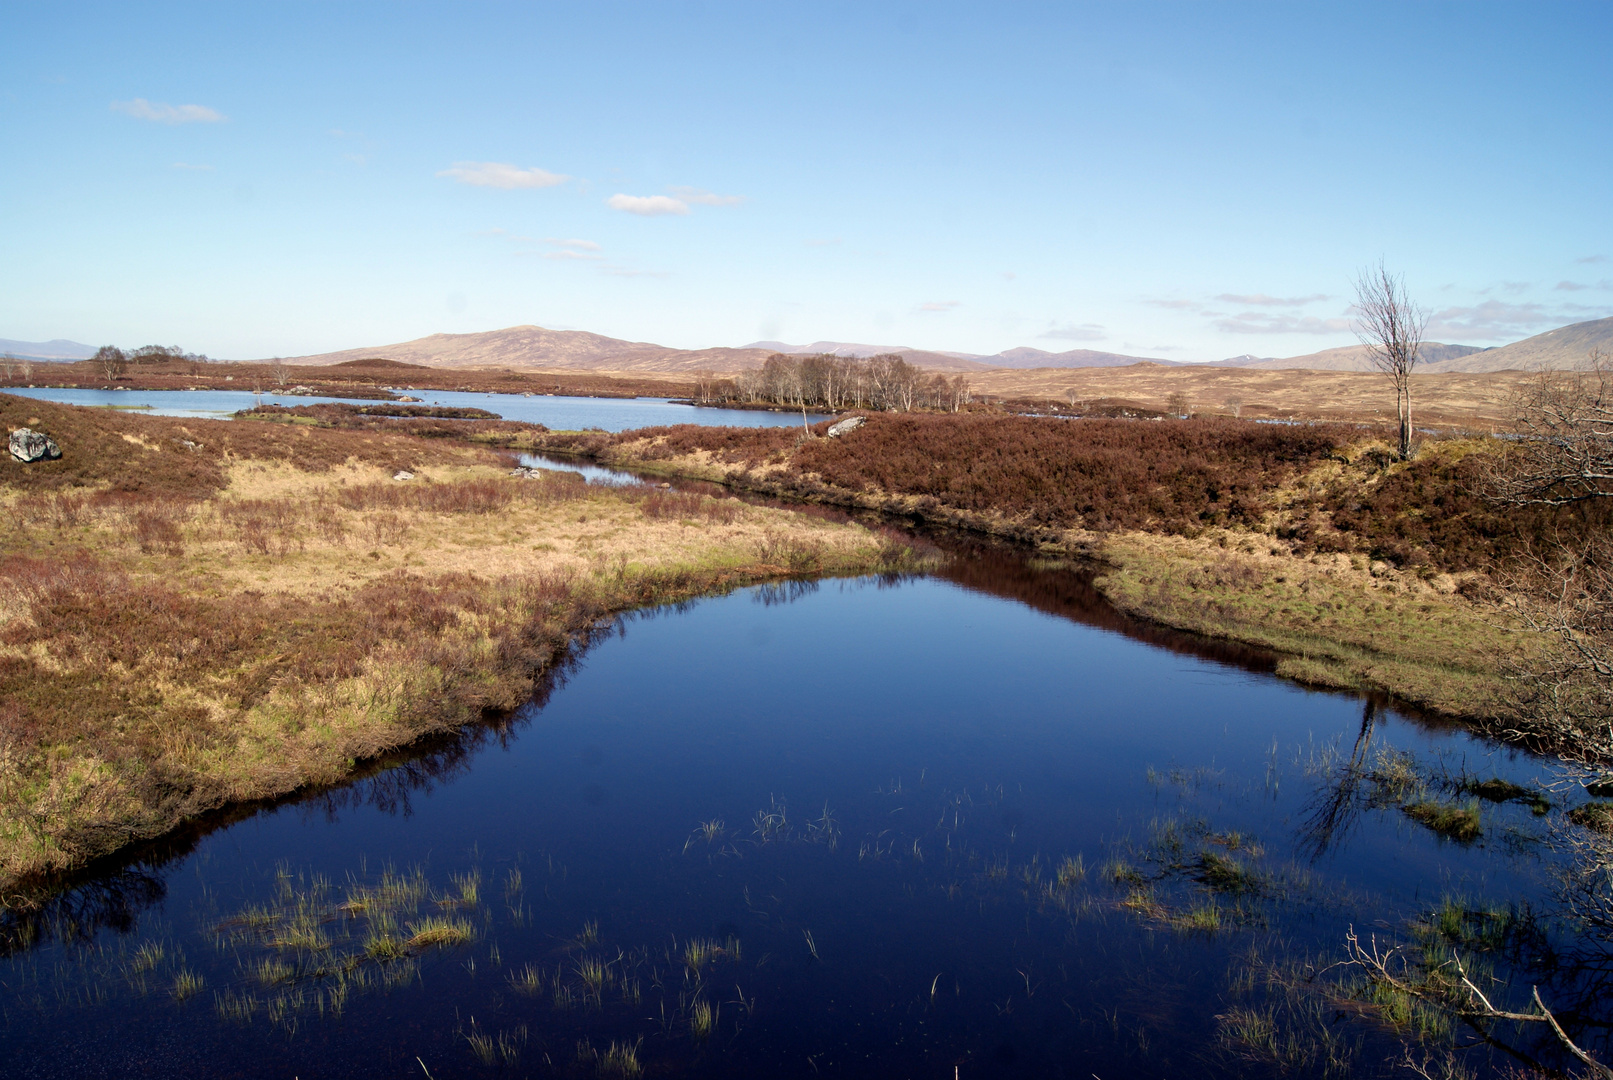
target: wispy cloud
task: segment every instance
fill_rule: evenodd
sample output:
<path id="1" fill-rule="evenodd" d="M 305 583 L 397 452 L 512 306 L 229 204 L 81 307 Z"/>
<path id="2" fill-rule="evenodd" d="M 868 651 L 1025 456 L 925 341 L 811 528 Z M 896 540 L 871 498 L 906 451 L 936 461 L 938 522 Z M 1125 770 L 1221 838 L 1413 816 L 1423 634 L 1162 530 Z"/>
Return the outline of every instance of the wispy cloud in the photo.
<path id="1" fill-rule="evenodd" d="M 542 257 L 551 260 L 598 261 L 602 259 L 602 255 L 566 249 L 544 252 Z"/>
<path id="2" fill-rule="evenodd" d="M 1350 331 L 1352 324 L 1348 317 L 1323 318 L 1266 312 L 1243 312 L 1233 315 L 1216 319 L 1213 325 L 1223 332 L 1245 334 L 1334 334 Z"/>
<path id="3" fill-rule="evenodd" d="M 511 164 L 491 162 L 456 162 L 452 168 L 440 171 L 436 175 L 440 177 L 450 178 L 468 185 L 510 190 L 554 187 L 564 183 L 570 177 L 538 168 L 522 168 Z"/>
<path id="4" fill-rule="evenodd" d="M 1564 280 L 1558 283 L 1555 287 L 1556 291 L 1581 291 L 1592 287 L 1587 285 L 1570 281 Z"/>
<path id="5" fill-rule="evenodd" d="M 196 164 L 181 162 L 176 162 L 171 165 L 171 169 L 186 171 L 205 171 L 209 172 L 214 171 L 214 166 L 206 164 Z"/>
<path id="6" fill-rule="evenodd" d="M 1487 301 L 1475 306 L 1446 308 L 1432 314 L 1426 335 L 1432 340 L 1512 340 L 1576 320 L 1576 314 L 1566 314 L 1564 309 L 1551 309 L 1537 303 L 1514 304 L 1501 301 Z M 1595 310 L 1575 307 L 1579 311 Z"/>
<path id="7" fill-rule="evenodd" d="M 173 125 L 187 123 L 216 123 L 224 121 L 228 118 L 216 110 L 202 105 L 190 104 L 175 106 L 164 103 L 153 103 L 141 97 L 125 102 L 114 101 L 110 105 L 111 110 L 139 119 Z"/>
<path id="8" fill-rule="evenodd" d="M 1315 294 L 1297 297 L 1276 297 L 1261 293 L 1253 294 L 1236 294 L 1224 293 L 1215 297 L 1216 300 L 1228 303 L 1252 306 L 1283 307 L 1299 307 L 1331 298 L 1325 294 Z"/>
<path id="9" fill-rule="evenodd" d="M 1148 299 L 1143 302 L 1149 305 L 1169 310 L 1191 310 L 1200 307 L 1200 302 L 1181 299 Z"/>
<path id="10" fill-rule="evenodd" d="M 584 239 L 545 238 L 544 243 L 556 247 L 573 249 L 582 251 L 595 252 L 601 251 L 602 247 L 599 243 Z"/>
<path id="11" fill-rule="evenodd" d="M 1577 258 L 1576 262 L 1580 264 L 1596 264 L 1608 262 L 1608 256 L 1599 254 Z"/>
<path id="12" fill-rule="evenodd" d="M 921 312 L 938 313 L 949 312 L 961 306 L 961 302 L 953 299 L 948 301 L 934 301 L 921 304 L 918 309 Z"/>
<path id="13" fill-rule="evenodd" d="M 677 199 L 687 204 L 713 206 L 733 206 L 741 204 L 746 201 L 746 197 L 737 195 L 721 195 L 697 188 L 684 186 L 675 186 L 668 189 Z"/>
<path id="14" fill-rule="evenodd" d="M 1067 324 L 1055 325 L 1037 336 L 1042 339 L 1073 341 L 1103 341 L 1107 336 L 1105 329 L 1101 324 Z"/>
<path id="15" fill-rule="evenodd" d="M 614 209 L 641 216 L 685 215 L 690 213 L 689 205 L 683 201 L 666 195 L 636 196 L 618 193 L 607 199 L 607 205 Z"/>

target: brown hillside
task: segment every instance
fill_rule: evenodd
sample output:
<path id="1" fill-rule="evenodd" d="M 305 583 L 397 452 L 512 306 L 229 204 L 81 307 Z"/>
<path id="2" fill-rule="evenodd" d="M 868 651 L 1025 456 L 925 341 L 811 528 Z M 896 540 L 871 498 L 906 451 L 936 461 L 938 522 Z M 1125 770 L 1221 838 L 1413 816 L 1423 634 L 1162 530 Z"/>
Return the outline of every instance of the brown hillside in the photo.
<path id="1" fill-rule="evenodd" d="M 1077 404 L 1099 402 L 1162 411 L 1172 393 L 1185 393 L 1194 412 L 1204 414 L 1239 414 L 1245 417 L 1370 421 L 1394 417 L 1394 396 L 1385 377 L 1377 373 L 1301 370 L 1265 370 L 1195 366 L 1169 367 L 1145 363 L 1116 368 L 1002 370 L 969 374 L 968 380 L 975 397 L 1048 399 Z M 1420 424 L 1485 427 L 1504 424 L 1510 417 L 1509 397 L 1527 376 L 1519 372 L 1492 373 L 1433 373 L 1413 375 L 1414 415 Z"/>
<path id="2" fill-rule="evenodd" d="M 766 350 L 717 348 L 701 350 L 680 350 L 645 342 L 631 342 L 582 331 L 557 331 L 535 326 L 518 326 L 495 331 L 467 334 L 437 334 L 393 345 L 371 346 L 323 354 L 286 358 L 292 364 L 328 366 L 376 358 L 442 368 L 493 368 L 638 372 L 689 372 L 708 370 L 731 372 L 757 367 L 766 359 Z"/>

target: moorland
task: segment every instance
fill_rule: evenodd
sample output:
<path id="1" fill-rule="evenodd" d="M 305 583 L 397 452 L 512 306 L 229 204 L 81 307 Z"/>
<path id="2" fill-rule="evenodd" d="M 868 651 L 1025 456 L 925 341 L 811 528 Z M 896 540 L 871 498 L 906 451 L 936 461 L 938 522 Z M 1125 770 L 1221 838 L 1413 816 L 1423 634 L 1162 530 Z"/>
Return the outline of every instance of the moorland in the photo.
<path id="1" fill-rule="evenodd" d="M 63 448 L 59 461 L 0 463 L 0 887 L 12 907 L 49 888 L 41 876 L 75 867 L 220 806 L 263 799 L 342 779 L 380 753 L 514 707 L 530 695 L 534 679 L 617 612 L 781 577 L 904 570 L 923 565 L 913 547 L 869 527 L 649 486 L 603 488 L 566 473 L 512 473 L 510 456 L 490 444 L 510 441 L 530 426 L 467 419 L 451 439 L 444 418 L 371 416 L 357 426 L 147 417 L 0 395 L 0 423 L 44 431 Z"/>

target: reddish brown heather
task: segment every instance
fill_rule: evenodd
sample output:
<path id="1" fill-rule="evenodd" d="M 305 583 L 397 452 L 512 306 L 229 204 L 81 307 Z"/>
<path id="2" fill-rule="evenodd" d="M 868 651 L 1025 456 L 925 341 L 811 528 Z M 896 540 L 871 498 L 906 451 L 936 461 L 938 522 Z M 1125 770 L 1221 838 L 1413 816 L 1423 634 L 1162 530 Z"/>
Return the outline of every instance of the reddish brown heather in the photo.
<path id="1" fill-rule="evenodd" d="M 351 461 L 394 471 L 438 464 L 496 464 L 500 459 L 492 452 L 444 446 L 391 431 L 358 431 L 132 415 L 118 410 L 81 408 L 0 393 L 0 428 L 5 432 L 27 426 L 44 432 L 62 447 L 62 459 L 23 465 L 6 454 L 0 457 L 0 487 L 39 492 L 84 487 L 130 495 L 200 499 L 220 491 L 227 483 L 226 471 L 229 461 L 247 459 L 285 463 L 307 472 L 322 472 Z M 428 420 L 402 423 L 434 423 Z"/>
<path id="2" fill-rule="evenodd" d="M 1357 552 L 1402 568 L 1456 572 L 1489 570 L 1613 528 L 1613 499 L 1564 507 L 1513 507 L 1486 498 L 1487 478 L 1502 462 L 1507 446 L 1495 439 L 1430 440 L 1413 463 L 1398 463 L 1378 447 L 1379 432 L 1345 425 L 1281 425 L 1226 419 L 1143 421 L 1039 418 L 978 414 L 872 414 L 862 428 L 838 439 L 803 439 L 800 429 L 716 429 L 685 425 L 616 433 L 549 434 L 538 439 L 542 446 L 621 462 L 659 463 L 703 452 L 730 483 L 768 492 L 833 502 L 863 502 L 959 525 L 1002 519 L 1019 527 L 997 530 L 1032 537 L 1042 529 L 1081 528 L 1108 533 L 1132 530 L 1192 536 L 1209 527 L 1239 527 L 1272 534 L 1296 554 Z"/>
<path id="3" fill-rule="evenodd" d="M 1330 455 L 1349 439 L 1349 428 L 1260 425 L 1227 420 L 1152 423 L 1111 420 L 1070 421 L 997 414 L 873 414 L 863 427 L 841 438 L 804 440 L 796 429 L 733 430 L 684 425 L 616 434 L 544 437 L 545 446 L 597 454 L 622 443 L 654 440 L 634 454 L 651 462 L 706 450 L 718 461 L 756 467 L 771 463 L 787 464 L 786 475 L 775 478 L 783 490 L 814 496 L 827 486 L 847 492 L 918 497 L 921 511 L 927 503 L 1042 526 L 1101 530 L 1152 529 L 1179 534 L 1215 525 L 1258 523 L 1265 493 L 1298 470 Z"/>

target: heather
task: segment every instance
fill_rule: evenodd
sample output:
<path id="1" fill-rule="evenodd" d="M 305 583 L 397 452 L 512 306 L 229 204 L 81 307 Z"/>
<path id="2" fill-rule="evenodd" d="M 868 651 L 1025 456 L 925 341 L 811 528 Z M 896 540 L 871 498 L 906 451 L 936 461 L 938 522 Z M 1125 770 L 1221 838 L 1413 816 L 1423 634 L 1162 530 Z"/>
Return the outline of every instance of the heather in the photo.
<path id="1" fill-rule="evenodd" d="M 45 431 L 63 447 L 62 460 L 0 469 L 0 882 L 70 868 L 218 807 L 339 781 L 374 756 L 432 734 L 456 731 L 520 704 L 540 673 L 614 612 L 780 576 L 911 567 L 911 548 L 858 526 L 653 487 L 598 488 L 571 474 L 510 476 L 509 461 L 486 447 L 386 430 L 139 417 L 0 397 L 0 416 Z"/>

